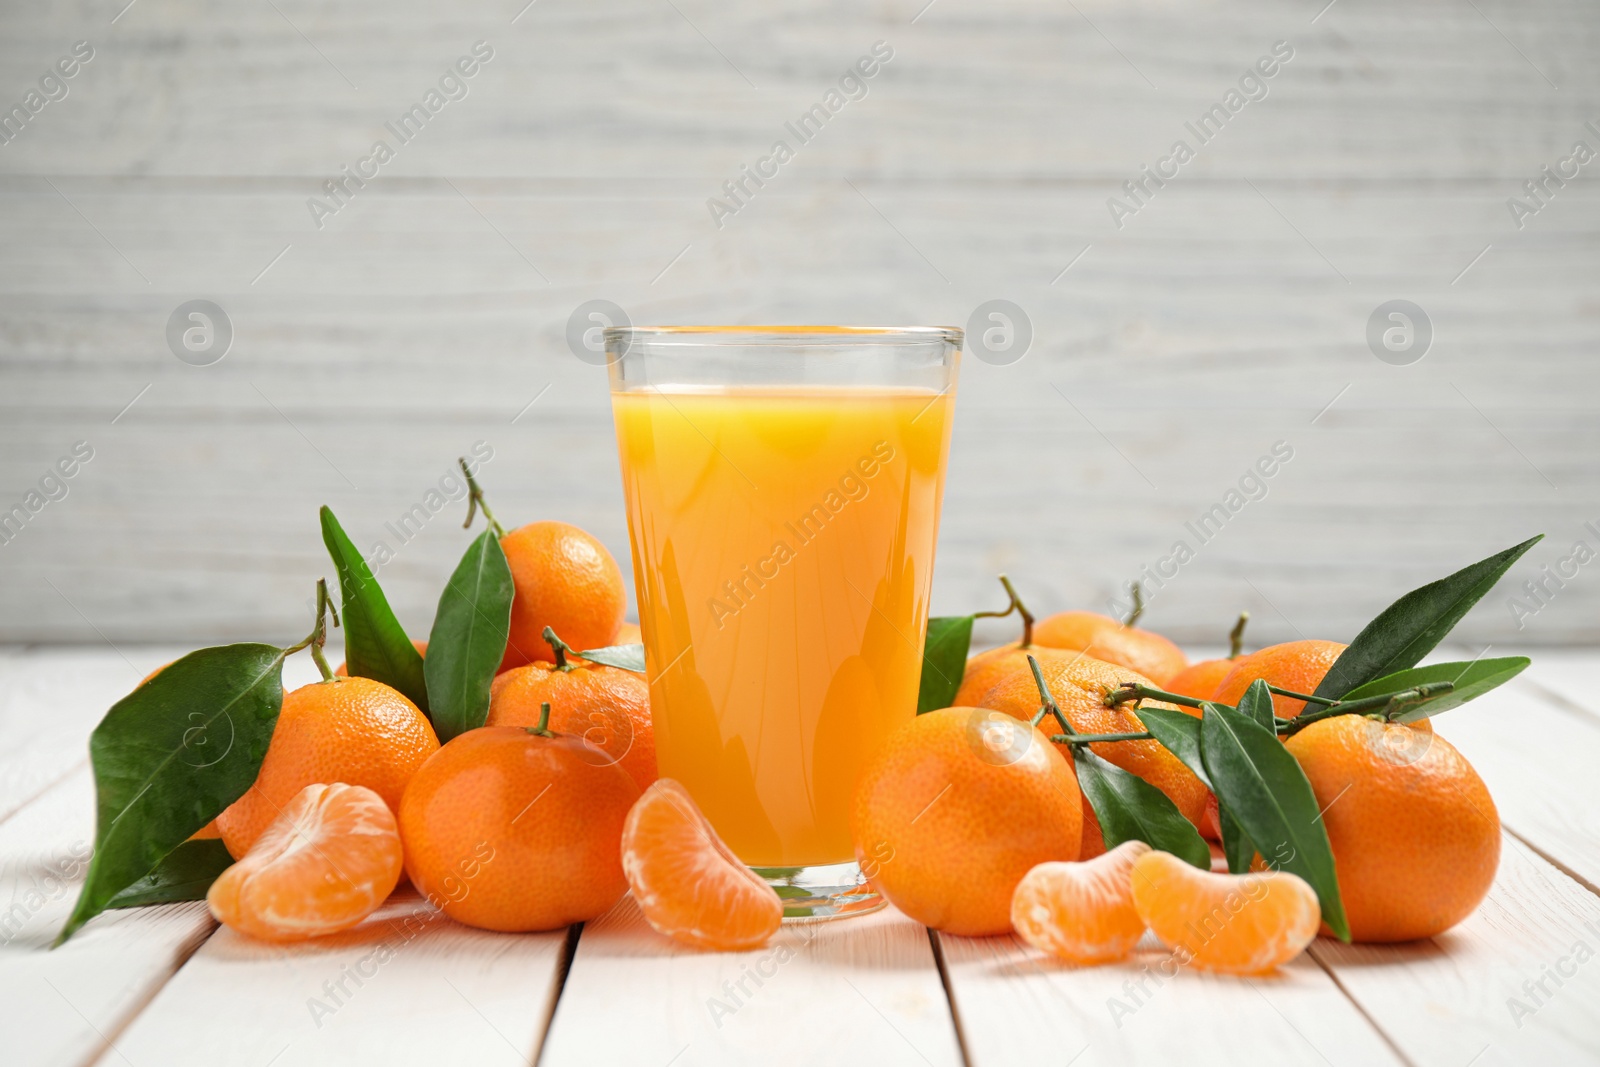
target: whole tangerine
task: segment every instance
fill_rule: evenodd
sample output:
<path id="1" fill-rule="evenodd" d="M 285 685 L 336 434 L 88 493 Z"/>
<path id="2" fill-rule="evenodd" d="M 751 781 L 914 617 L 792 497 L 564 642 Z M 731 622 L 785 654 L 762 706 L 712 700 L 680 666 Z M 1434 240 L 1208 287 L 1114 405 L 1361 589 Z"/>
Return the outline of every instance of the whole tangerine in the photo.
<path id="1" fill-rule="evenodd" d="M 506 651 L 500 667 L 502 671 L 537 660 L 554 661 L 554 649 L 542 636 L 546 626 L 565 636 L 572 647 L 580 651 L 613 645 L 624 621 L 626 599 L 621 570 L 603 543 L 579 527 L 556 521 L 535 521 L 511 531 L 499 540 L 513 578 L 514 592 Z"/>
<path id="2" fill-rule="evenodd" d="M 1497 810 L 1480 776 L 1451 744 L 1431 730 L 1377 721 L 1356 713 L 1317 721 L 1287 739 L 1286 744 L 1311 783 L 1333 851 L 1340 893 L 1355 942 L 1390 942 L 1432 937 L 1468 917 L 1488 892 L 1497 871 L 1502 837 Z"/>
<path id="3" fill-rule="evenodd" d="M 1012 894 L 1023 876 L 1038 863 L 1077 858 L 1081 834 L 1081 800 L 1073 768 L 1039 731 L 1009 716 L 982 709 L 954 707 L 926 713 L 897 729 L 869 764 L 856 787 L 851 828 L 858 861 L 872 871 L 871 884 L 911 919 L 955 935 L 983 936 L 1009 931 Z"/>
<path id="4" fill-rule="evenodd" d="M 1088 611 L 1067 611 L 1049 617 L 1036 624 L 1033 633 L 1034 643 L 1047 647 L 1081 651 L 1097 659 L 1132 669 L 1161 685 L 1188 665 L 1187 657 L 1172 641 L 1152 631 L 1132 627 L 1108 616 Z"/>
<path id="5" fill-rule="evenodd" d="M 579 737 L 536 727 L 495 726 L 470 730 L 450 740 L 420 768 L 404 794 L 398 818 L 408 875 L 419 890 L 451 918 L 470 926 L 499 931 L 551 930 L 598 917 L 611 908 L 628 888 L 620 859 L 624 821 L 641 792 L 627 773 Z"/>
<path id="6" fill-rule="evenodd" d="M 268 749 L 252 787 L 218 816 L 216 823 L 228 852 L 236 859 L 243 857 L 263 831 L 278 818 L 292 799 L 310 784 L 339 782 L 375 791 L 392 810 L 397 809 L 411 776 L 440 746 L 430 722 L 405 695 L 384 684 L 364 677 L 335 678 L 303 686 L 285 695 Z"/>
<path id="7" fill-rule="evenodd" d="M 1321 640 L 1300 640 L 1269 646 L 1239 658 L 1209 699 L 1235 707 L 1254 680 L 1261 679 L 1274 686 L 1311 695 L 1347 645 Z M 1292 718 L 1304 709 L 1305 701 L 1273 694 L 1275 714 L 1284 718 Z"/>

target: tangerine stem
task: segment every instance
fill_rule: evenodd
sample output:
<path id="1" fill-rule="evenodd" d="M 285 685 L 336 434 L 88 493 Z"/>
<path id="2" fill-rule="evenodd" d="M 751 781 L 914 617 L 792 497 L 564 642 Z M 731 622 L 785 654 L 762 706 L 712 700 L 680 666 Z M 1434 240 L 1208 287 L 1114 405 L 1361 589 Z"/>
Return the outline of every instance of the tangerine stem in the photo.
<path id="1" fill-rule="evenodd" d="M 1054 743 L 1061 744 L 1083 744 L 1154 739 L 1154 735 L 1147 732 L 1130 732 L 1128 733 L 1100 734 L 1060 734 L 1051 736 L 1050 740 Z"/>
<path id="2" fill-rule="evenodd" d="M 1286 723 L 1280 731 L 1288 737 L 1315 722 L 1339 715 L 1381 710 L 1387 719 L 1399 714 L 1408 707 L 1455 689 L 1451 680 L 1422 684 L 1402 691 L 1380 694 L 1353 701 L 1340 702 L 1297 716 Z"/>
<path id="3" fill-rule="evenodd" d="M 458 457 L 458 464 L 469 488 L 469 510 L 462 529 L 470 528 L 476 510 L 481 509 L 490 527 L 498 538 L 505 537 L 505 530 L 497 520 L 488 505 L 481 489 L 468 466 L 464 457 Z"/>
<path id="4" fill-rule="evenodd" d="M 1201 708 L 1204 702 L 1195 698 L 1169 692 L 1137 683 L 1125 683 L 1116 689 L 1108 691 L 1104 699 L 1105 706 L 1115 707 L 1122 703 L 1146 699 L 1152 699 L 1194 708 Z"/>
<path id="5" fill-rule="evenodd" d="M 1145 608 L 1141 581 L 1135 580 L 1129 584 L 1133 603 L 1132 611 L 1124 624 L 1127 628 L 1135 628 L 1139 620 L 1142 616 Z"/>
<path id="6" fill-rule="evenodd" d="M 303 640 L 282 650 L 286 656 L 309 647 L 314 661 L 317 665 L 323 677 L 323 681 L 333 681 L 336 676 L 329 666 L 322 650 L 326 636 L 326 617 L 331 613 L 335 627 L 340 625 L 337 611 L 329 597 L 325 579 L 319 578 L 317 582 L 317 599 L 316 620 L 312 632 Z"/>
<path id="7" fill-rule="evenodd" d="M 1072 731 L 1073 727 L 1061 711 L 1049 691 L 1037 661 L 1032 655 L 1028 654 L 1027 659 L 1042 701 L 1041 711 L 1035 722 L 1041 721 L 1045 713 L 1053 714 L 1063 730 Z"/>
<path id="8" fill-rule="evenodd" d="M 1036 619 L 1022 601 L 1008 576 L 1003 573 L 997 576 L 1009 596 L 1008 606 L 1004 611 L 994 612 L 976 612 L 973 618 L 988 617 L 1002 618 L 1009 616 L 1014 610 L 1019 613 L 1023 621 L 1023 632 L 1019 647 L 1025 648 L 1031 647 L 1032 630 Z"/>
<path id="9" fill-rule="evenodd" d="M 528 733 L 539 736 L 552 738 L 556 735 L 549 729 L 548 725 L 552 707 L 548 701 L 543 701 L 541 705 L 540 717 L 537 725 L 525 728 Z"/>
<path id="10" fill-rule="evenodd" d="M 1233 660 L 1239 658 L 1242 651 L 1242 639 L 1247 624 L 1250 618 L 1249 610 L 1240 611 L 1238 619 L 1229 635 L 1230 641 L 1230 651 L 1228 659 Z"/>
<path id="11" fill-rule="evenodd" d="M 1340 701 L 1311 694 L 1302 693 L 1274 686 L 1268 683 L 1268 690 L 1274 694 L 1301 700 L 1308 703 L 1313 703 L 1328 706 L 1333 706 L 1341 703 Z"/>
<path id="12" fill-rule="evenodd" d="M 558 637 L 551 626 L 547 626 L 543 629 L 542 638 L 551 645 L 554 651 L 555 661 L 555 669 L 564 672 L 569 672 L 575 669 L 575 665 L 567 663 L 566 657 L 568 653 L 576 655 L 576 651 Z"/>

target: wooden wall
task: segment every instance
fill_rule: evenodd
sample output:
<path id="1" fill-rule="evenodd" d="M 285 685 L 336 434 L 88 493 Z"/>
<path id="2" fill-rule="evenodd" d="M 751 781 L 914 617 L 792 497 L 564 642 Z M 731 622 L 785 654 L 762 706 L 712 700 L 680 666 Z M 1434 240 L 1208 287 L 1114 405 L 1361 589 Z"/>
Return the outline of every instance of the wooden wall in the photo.
<path id="1" fill-rule="evenodd" d="M 1098 607 L 1170 546 L 1279 440 L 1294 456 L 1152 600 L 1149 625 L 1215 644 L 1241 606 L 1255 612 L 1255 639 L 1343 637 L 1399 592 L 1541 530 L 1550 535 L 1459 631 L 1474 642 L 1564 643 L 1600 640 L 1600 561 L 1584 567 L 1519 632 L 1506 596 L 1583 541 L 1600 551 L 1599 161 L 1584 168 L 1518 229 L 1506 201 L 1581 140 L 1600 152 L 1600 8 L 1583 0 L 1237 3 L 1082 0 L 795 0 L 739 5 L 682 0 L 425 3 L 414 0 L 249 3 L 97 0 L 4 6 L 0 14 L 0 103 L 16 102 L 80 39 L 95 55 L 0 153 L 0 511 L 11 506 L 80 439 L 95 456 L 0 552 L 0 641 L 196 641 L 303 634 L 311 582 L 330 571 L 317 534 L 316 505 L 331 504 L 361 545 L 383 536 L 398 553 L 380 575 L 406 622 L 421 633 L 465 536 L 453 504 L 404 547 L 384 533 L 477 440 L 495 449 L 482 475 L 504 519 L 565 518 L 595 531 L 629 564 L 604 374 L 567 351 L 567 315 L 587 299 L 613 299 L 636 321 L 963 323 L 982 300 L 1008 298 L 1028 311 L 1036 339 L 1010 366 L 964 363 L 937 581 L 936 611 L 997 605 L 996 570 L 1010 571 L 1038 610 Z M 705 204 L 881 40 L 894 58 L 720 230 Z M 1294 57 L 1120 229 L 1106 201 L 1170 146 L 1280 40 Z M 227 357 L 202 368 L 175 359 L 164 336 L 173 308 L 196 297 L 218 302 L 236 329 Z M 1364 340 L 1371 311 L 1397 297 L 1423 306 L 1436 333 L 1425 359 L 1404 367 L 1380 362 Z M 481 40 L 494 55 L 406 145 L 384 129 Z M 306 201 L 383 136 L 396 156 L 319 230 Z"/>

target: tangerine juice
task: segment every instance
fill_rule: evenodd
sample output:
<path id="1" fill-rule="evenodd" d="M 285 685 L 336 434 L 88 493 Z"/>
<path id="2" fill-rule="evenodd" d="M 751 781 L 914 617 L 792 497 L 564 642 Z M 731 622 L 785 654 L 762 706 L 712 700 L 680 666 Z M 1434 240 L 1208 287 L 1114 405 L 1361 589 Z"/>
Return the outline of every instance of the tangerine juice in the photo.
<path id="1" fill-rule="evenodd" d="M 858 774 L 889 732 L 914 717 L 953 405 L 953 390 L 891 389 L 733 388 L 616 392 L 613 396 L 660 775 L 681 781 L 734 853 L 752 867 L 799 867 L 852 861 L 849 807 Z"/>

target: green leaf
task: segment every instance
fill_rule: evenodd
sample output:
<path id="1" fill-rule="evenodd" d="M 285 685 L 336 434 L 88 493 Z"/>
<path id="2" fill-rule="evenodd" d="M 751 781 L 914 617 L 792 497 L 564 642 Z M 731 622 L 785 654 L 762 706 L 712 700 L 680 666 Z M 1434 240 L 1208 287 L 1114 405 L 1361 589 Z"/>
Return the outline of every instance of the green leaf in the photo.
<path id="1" fill-rule="evenodd" d="M 1269 866 L 1299 875 L 1317 892 L 1324 921 L 1344 941 L 1350 937 L 1337 882 L 1333 855 L 1315 795 L 1302 769 L 1275 733 L 1237 710 L 1222 705 L 1206 703 L 1201 720 L 1202 756 L 1220 804 L 1241 826 Z"/>
<path id="2" fill-rule="evenodd" d="M 493 530 L 486 530 L 470 544 L 440 597 L 424 664 L 433 725 L 442 743 L 466 731 L 483 726 L 488 715 L 492 682 L 506 650 L 514 589 L 512 575 L 499 541 Z"/>
<path id="3" fill-rule="evenodd" d="M 94 852 L 75 908 L 57 940 L 58 945 L 105 908 L 116 895 L 150 873 L 165 858 L 252 786 L 269 743 L 281 706 L 283 649 L 263 644 L 239 644 L 199 650 L 176 661 L 112 706 L 90 737 L 90 752 L 97 792 L 97 822 Z"/>
<path id="4" fill-rule="evenodd" d="M 203 900 L 215 879 L 235 861 L 219 838 L 186 841 L 165 857 L 151 872 L 118 893 L 107 905 L 108 910 L 174 902 Z"/>
<path id="5" fill-rule="evenodd" d="M 337 571 L 341 593 L 341 621 L 344 631 L 347 672 L 352 676 L 370 677 L 401 692 L 426 714 L 431 713 L 423 659 L 405 633 L 368 566 L 329 508 L 324 505 L 320 510 L 323 539 Z"/>
<path id="6" fill-rule="evenodd" d="M 1211 785 L 1204 766 L 1201 753 L 1200 718 L 1176 710 L 1146 706 L 1136 709 L 1136 715 L 1149 733 L 1192 771 L 1209 790 Z"/>
<path id="7" fill-rule="evenodd" d="M 1475 698 L 1515 677 L 1531 663 L 1527 657 L 1514 656 L 1468 662 L 1439 663 L 1396 672 L 1360 686 L 1346 694 L 1344 699 L 1353 700 L 1407 690 L 1419 685 L 1447 681 L 1455 683 L 1451 691 L 1409 705 L 1393 721 L 1404 723 L 1413 722 L 1449 710 Z"/>
<path id="8" fill-rule="evenodd" d="M 1145 706 L 1137 709 L 1137 715 L 1150 733 L 1192 771 L 1209 790 L 1213 788 L 1204 765 L 1201 747 L 1201 719 L 1179 711 Z M 1242 873 L 1248 869 L 1256 850 L 1247 835 L 1219 799 L 1218 821 L 1222 834 L 1222 847 L 1232 873 Z"/>
<path id="9" fill-rule="evenodd" d="M 1276 732 L 1276 725 L 1273 698 L 1267 682 L 1263 679 L 1256 679 L 1248 688 L 1240 700 L 1236 709 L 1267 729 Z"/>
<path id="10" fill-rule="evenodd" d="M 928 620 L 917 708 L 918 715 L 951 706 L 961 685 L 970 648 L 974 615 L 952 617 L 933 617 Z"/>
<path id="11" fill-rule="evenodd" d="M 577 654 L 585 660 L 635 672 L 643 673 L 646 668 L 643 643 L 632 643 L 583 651 Z"/>
<path id="12" fill-rule="evenodd" d="M 1073 756 L 1079 784 L 1090 803 L 1100 824 L 1105 845 L 1108 850 L 1128 840 L 1142 840 L 1156 849 L 1168 852 L 1203 870 L 1209 870 L 1210 850 L 1196 830 L 1159 789 L 1135 775 L 1094 754 L 1086 745 L 1073 745 Z"/>
<path id="13" fill-rule="evenodd" d="M 1221 831 L 1223 851 L 1230 874 L 1241 874 L 1249 871 L 1256 850 L 1248 835 L 1226 807 L 1218 801 L 1219 826 Z"/>
<path id="14" fill-rule="evenodd" d="M 1375 679 L 1416 665 L 1497 582 L 1509 567 L 1544 536 L 1539 535 L 1404 595 L 1373 619 L 1336 660 L 1313 694 L 1338 699 Z"/>

